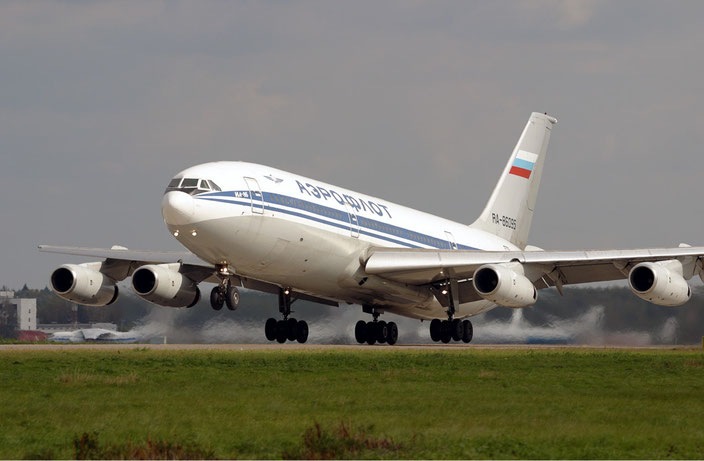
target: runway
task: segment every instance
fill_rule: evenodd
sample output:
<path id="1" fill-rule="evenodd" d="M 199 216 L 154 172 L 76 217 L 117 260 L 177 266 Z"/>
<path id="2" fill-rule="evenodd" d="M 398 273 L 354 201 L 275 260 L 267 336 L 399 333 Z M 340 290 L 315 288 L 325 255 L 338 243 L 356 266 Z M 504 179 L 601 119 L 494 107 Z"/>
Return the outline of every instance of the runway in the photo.
<path id="1" fill-rule="evenodd" d="M 0 352 L 6 351 L 51 350 L 118 350 L 145 349 L 159 351 L 191 350 L 196 351 L 210 350 L 215 351 L 357 351 L 361 350 L 372 351 L 445 351 L 452 350 L 461 351 L 484 350 L 619 350 L 704 350 L 702 347 L 693 345 L 687 346 L 675 346 L 669 345 L 647 346 L 595 345 L 538 345 L 516 344 L 416 344 L 387 346 L 389 345 L 335 345 L 313 344 L 116 344 L 76 343 L 74 344 L 6 344 L 0 345 Z"/>

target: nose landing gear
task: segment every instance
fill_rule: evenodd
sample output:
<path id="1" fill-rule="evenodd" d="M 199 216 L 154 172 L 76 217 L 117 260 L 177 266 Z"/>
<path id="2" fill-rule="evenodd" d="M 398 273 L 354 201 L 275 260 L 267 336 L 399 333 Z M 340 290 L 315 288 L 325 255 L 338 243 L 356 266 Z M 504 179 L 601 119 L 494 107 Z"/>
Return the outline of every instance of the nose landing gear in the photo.
<path id="1" fill-rule="evenodd" d="M 308 338 L 309 330 L 307 322 L 301 320 L 299 321 L 293 318 L 289 318 L 292 302 L 290 289 L 281 289 L 279 292 L 279 310 L 283 316 L 283 320 L 277 320 L 273 318 L 269 318 L 265 324 L 265 335 L 268 341 L 276 341 L 281 344 L 287 341 L 296 341 L 302 344 L 306 342 Z"/>
<path id="2" fill-rule="evenodd" d="M 223 280 L 223 282 L 211 290 L 210 299 L 211 307 L 215 310 L 221 310 L 224 305 L 227 305 L 228 309 L 233 311 L 236 310 L 239 305 L 240 295 L 238 288 L 231 284 L 228 278 L 228 281 Z"/>

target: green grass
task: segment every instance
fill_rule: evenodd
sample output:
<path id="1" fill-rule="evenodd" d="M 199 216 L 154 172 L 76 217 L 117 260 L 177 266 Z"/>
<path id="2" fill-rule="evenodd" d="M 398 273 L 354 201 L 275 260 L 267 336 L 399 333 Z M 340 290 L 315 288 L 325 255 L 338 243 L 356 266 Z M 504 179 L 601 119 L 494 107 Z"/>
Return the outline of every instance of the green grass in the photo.
<path id="1" fill-rule="evenodd" d="M 173 457 L 270 458 L 290 457 L 395 458 L 704 458 L 704 354 L 701 350 L 631 351 L 545 350 L 367 351 L 226 351 L 84 350 L 78 349 L 50 351 L 0 351 L 0 458 L 148 458 Z"/>

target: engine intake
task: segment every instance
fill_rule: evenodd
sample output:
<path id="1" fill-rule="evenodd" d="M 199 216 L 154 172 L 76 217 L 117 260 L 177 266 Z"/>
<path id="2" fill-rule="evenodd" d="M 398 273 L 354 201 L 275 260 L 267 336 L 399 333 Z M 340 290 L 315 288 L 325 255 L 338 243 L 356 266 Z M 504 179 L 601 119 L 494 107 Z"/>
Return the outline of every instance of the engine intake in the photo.
<path id="1" fill-rule="evenodd" d="M 132 286 L 137 295 L 148 301 L 162 306 L 175 307 L 193 307 L 200 299 L 200 291 L 195 282 L 167 265 L 146 265 L 137 269 L 132 276 Z"/>
<path id="2" fill-rule="evenodd" d="M 66 264 L 59 267 L 51 274 L 50 281 L 52 290 L 60 297 L 79 304 L 93 306 L 105 306 L 113 303 L 118 299 L 119 291 L 114 280 L 94 268 L 100 268 L 101 263 L 86 263 L 81 265 Z"/>
<path id="3" fill-rule="evenodd" d="M 508 265 L 491 264 L 485 265 L 476 270 L 473 277 L 474 288 L 481 297 L 498 305 L 513 308 L 520 308 L 532 306 L 537 300 L 537 290 L 531 281 L 523 275 L 523 266 L 519 263 L 512 263 Z"/>
<path id="4" fill-rule="evenodd" d="M 691 290 L 687 282 L 682 275 L 682 264 L 676 260 L 658 262 L 646 262 L 638 264 L 631 269 L 628 278 L 629 284 L 633 292 L 642 299 L 659 305 L 671 307 L 682 305 L 691 298 Z"/>

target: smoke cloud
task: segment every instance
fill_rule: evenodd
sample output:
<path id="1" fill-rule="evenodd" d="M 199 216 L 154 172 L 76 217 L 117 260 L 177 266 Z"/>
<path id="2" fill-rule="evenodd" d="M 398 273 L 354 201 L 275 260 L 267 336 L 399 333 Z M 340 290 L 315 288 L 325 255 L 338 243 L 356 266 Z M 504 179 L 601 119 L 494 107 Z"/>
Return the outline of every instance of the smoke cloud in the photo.
<path id="1" fill-rule="evenodd" d="M 645 346 L 653 344 L 674 344 L 678 341 L 679 322 L 675 316 L 670 317 L 658 328 L 650 331 L 634 328 L 614 328 L 606 322 L 607 308 L 602 305 L 592 306 L 569 318 L 547 314 L 530 319 L 524 309 L 498 309 L 496 314 L 491 313 L 471 318 L 474 328 L 474 344 L 556 344 Z M 134 331 L 144 341 L 161 342 L 165 336 L 168 343 L 267 343 L 264 333 L 264 323 L 267 317 L 280 318 L 276 310 L 266 307 L 240 308 L 237 312 L 226 311 L 214 312 L 203 304 L 193 309 L 152 308 L 147 315 L 138 321 Z M 291 316 L 308 321 L 310 331 L 308 342 L 312 344 L 355 344 L 354 328 L 358 320 L 370 321 L 371 317 L 361 312 L 360 306 L 347 306 L 336 309 L 303 303 Z M 396 322 L 399 328 L 399 344 L 431 344 L 428 321 L 422 322 L 384 313 L 382 320 Z M 254 304 L 261 304 L 262 300 L 267 300 L 266 295 L 243 293 L 243 300 L 254 300 Z"/>

